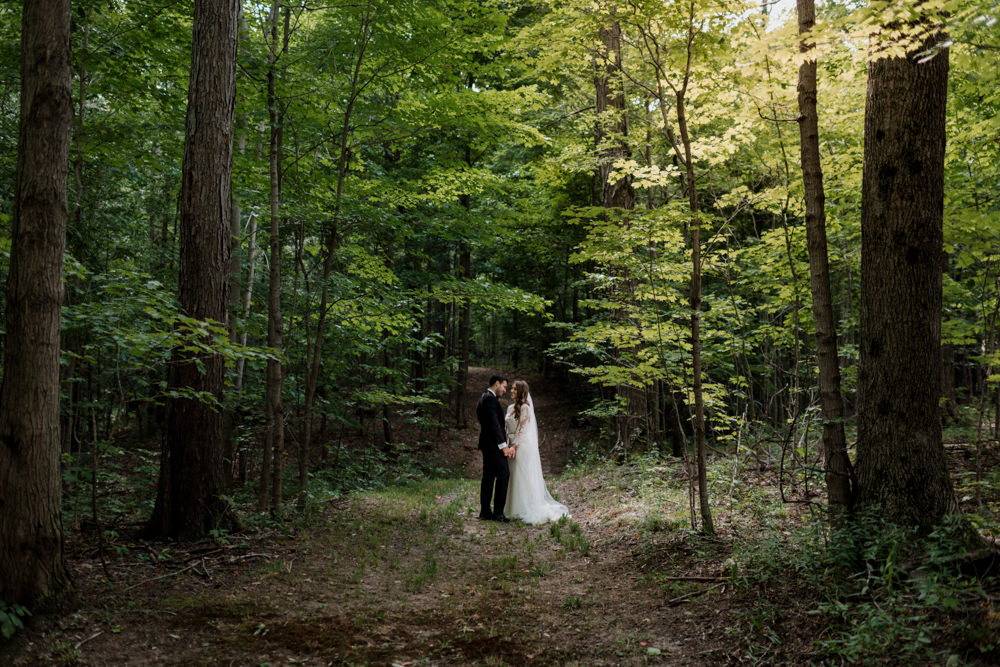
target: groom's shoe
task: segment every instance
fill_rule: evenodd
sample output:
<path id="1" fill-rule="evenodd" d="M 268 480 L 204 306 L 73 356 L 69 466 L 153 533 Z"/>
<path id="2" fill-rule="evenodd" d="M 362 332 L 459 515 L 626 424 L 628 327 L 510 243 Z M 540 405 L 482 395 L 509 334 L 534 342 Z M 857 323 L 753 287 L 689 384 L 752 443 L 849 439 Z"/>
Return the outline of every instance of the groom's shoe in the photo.
<path id="1" fill-rule="evenodd" d="M 506 523 L 512 521 L 503 514 L 501 513 L 499 514 L 495 514 L 493 518 L 495 521 L 502 522 Z"/>
<path id="2" fill-rule="evenodd" d="M 493 520 L 494 518 L 495 517 L 491 514 L 485 513 L 479 513 L 481 514 L 477 517 L 481 520 Z"/>

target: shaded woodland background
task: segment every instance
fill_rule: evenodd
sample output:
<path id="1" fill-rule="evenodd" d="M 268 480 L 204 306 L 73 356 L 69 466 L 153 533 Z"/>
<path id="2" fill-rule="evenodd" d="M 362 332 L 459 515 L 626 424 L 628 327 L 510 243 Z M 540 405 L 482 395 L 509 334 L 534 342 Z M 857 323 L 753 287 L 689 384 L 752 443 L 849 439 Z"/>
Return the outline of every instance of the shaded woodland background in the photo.
<path id="1" fill-rule="evenodd" d="M 808 2 L 789 14 L 759 3 L 400 0 L 327 5 L 231 2 L 211 13 L 205 4 L 57 0 L 36 5 L 70 20 L 41 34 L 65 35 L 64 91 L 65 247 L 48 286 L 62 285 L 55 412 L 39 455 L 57 473 L 45 518 L 53 562 L 61 563 L 61 539 L 86 533 L 107 544 L 128 535 L 185 540 L 226 535 L 303 517 L 331 498 L 404 479 L 436 478 L 457 461 L 436 456 L 442 442 L 461 442 L 475 424 L 466 394 L 471 368 L 490 365 L 541 379 L 576 402 L 564 445 L 576 462 L 679 461 L 689 504 L 672 510 L 695 530 L 711 535 L 722 465 L 772 474 L 782 499 L 822 511 L 832 484 L 851 482 L 829 505 L 880 507 L 888 519 L 928 530 L 963 505 L 955 552 L 980 553 L 996 533 L 996 469 L 990 463 L 1000 427 L 998 211 L 998 9 L 988 2 L 828 2 L 817 8 L 817 27 L 801 42 Z M 20 49 L 30 49 L 20 3 L 2 2 L 0 17 L 0 214 L 4 277 L 43 262 L 20 258 L 15 241 L 24 212 L 26 96 Z M 18 582 L 0 588 L 6 636 L 34 604 L 69 586 L 60 574 L 26 593 Z M 941 429 L 968 459 L 954 494 Z M 818 310 L 813 276 L 821 254 L 828 263 L 828 305 Z M 817 133 L 798 132 L 812 113 L 801 97 L 813 63 Z M 15 336 L 7 335 L 4 386 L 16 396 L 20 374 L 10 372 Z M 831 371 L 842 411 L 832 416 L 819 388 Z M 19 296 L 5 295 L 3 331 L 13 332 Z M 38 498 L 13 483 L 3 492 L 27 505 Z M 826 249 L 813 252 L 818 211 Z M 0 571 L 17 572 L 17 555 L 0 558 Z M 934 499 L 911 482 L 933 479 Z M 808 165 L 802 136 L 818 147 Z M 823 190 L 811 189 L 809 175 L 821 173 Z"/>

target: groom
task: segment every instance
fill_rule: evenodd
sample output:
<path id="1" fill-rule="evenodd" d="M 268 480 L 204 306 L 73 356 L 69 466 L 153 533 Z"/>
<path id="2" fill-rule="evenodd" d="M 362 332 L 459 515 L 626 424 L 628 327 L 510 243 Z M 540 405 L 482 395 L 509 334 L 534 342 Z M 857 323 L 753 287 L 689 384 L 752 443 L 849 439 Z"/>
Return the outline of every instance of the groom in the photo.
<path id="1" fill-rule="evenodd" d="M 480 519 L 507 522 L 510 520 L 502 514 L 506 503 L 507 490 L 510 473 L 507 459 L 513 450 L 508 446 L 503 414 L 498 398 L 506 392 L 507 379 L 496 374 L 489 379 L 490 384 L 479 399 L 476 410 L 477 418 L 481 428 L 478 445 L 483 454 L 483 473 L 481 487 L 481 506 Z M 492 497 L 494 512 L 489 508 Z"/>

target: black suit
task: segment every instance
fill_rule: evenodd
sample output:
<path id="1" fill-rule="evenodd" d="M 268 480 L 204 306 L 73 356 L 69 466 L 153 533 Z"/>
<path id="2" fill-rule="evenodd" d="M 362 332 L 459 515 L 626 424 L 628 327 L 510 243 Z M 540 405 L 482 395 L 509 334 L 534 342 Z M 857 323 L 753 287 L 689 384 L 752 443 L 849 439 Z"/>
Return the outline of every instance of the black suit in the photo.
<path id="1" fill-rule="evenodd" d="M 504 423 L 504 415 L 498 399 L 490 390 L 483 393 L 476 407 L 477 418 L 480 424 L 479 448 L 483 453 L 483 474 L 481 486 L 481 516 L 499 515 L 504 512 L 510 473 L 507 459 L 499 445 L 506 442 L 507 438 Z M 495 511 L 490 510 L 491 498 Z"/>

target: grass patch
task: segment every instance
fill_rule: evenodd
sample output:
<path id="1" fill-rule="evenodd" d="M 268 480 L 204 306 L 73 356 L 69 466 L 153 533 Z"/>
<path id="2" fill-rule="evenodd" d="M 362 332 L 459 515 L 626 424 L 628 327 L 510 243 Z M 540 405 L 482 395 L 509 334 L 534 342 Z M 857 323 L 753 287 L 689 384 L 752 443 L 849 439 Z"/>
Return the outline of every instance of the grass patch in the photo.
<path id="1" fill-rule="evenodd" d="M 406 581 L 406 589 L 411 592 L 418 592 L 437 581 L 438 571 L 438 561 L 436 555 L 432 552 L 426 554 L 423 563 L 418 571 L 409 575 Z"/>
<path id="2" fill-rule="evenodd" d="M 591 546 L 584 535 L 579 524 L 563 515 L 557 522 L 550 524 L 549 532 L 552 538 L 558 543 L 564 546 L 569 550 L 573 551 L 577 551 L 583 555 L 589 555 Z"/>
<path id="3" fill-rule="evenodd" d="M 581 596 L 568 596 L 561 602 L 560 607 L 565 610 L 575 611 L 579 609 L 581 605 Z"/>

